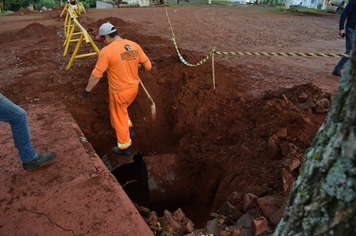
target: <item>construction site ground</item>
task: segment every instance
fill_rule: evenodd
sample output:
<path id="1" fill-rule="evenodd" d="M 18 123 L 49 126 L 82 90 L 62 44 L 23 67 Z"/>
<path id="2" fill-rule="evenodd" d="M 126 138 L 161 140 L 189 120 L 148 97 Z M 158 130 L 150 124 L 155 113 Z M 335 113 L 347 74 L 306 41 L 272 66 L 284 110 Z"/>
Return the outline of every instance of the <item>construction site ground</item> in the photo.
<path id="1" fill-rule="evenodd" d="M 323 121 L 337 89 L 340 78 L 330 74 L 340 57 L 330 57 L 226 55 L 214 54 L 214 67 L 211 58 L 200 66 L 188 66 L 182 63 L 171 40 L 172 34 L 167 18 L 168 14 L 181 55 L 189 64 L 196 64 L 214 49 L 220 52 L 254 52 L 345 53 L 344 40 L 338 36 L 339 15 L 323 13 L 288 14 L 281 12 L 273 12 L 274 7 L 231 4 L 155 6 L 137 8 L 91 9 L 77 19 L 94 39 L 101 24 L 109 21 L 117 27 L 120 36 L 139 43 L 152 62 L 152 71 L 139 71 L 140 78 L 155 102 L 158 117 L 152 121 L 149 98 L 141 87 L 134 103 L 130 106 L 129 111 L 135 133 L 132 146 L 133 153 L 142 153 L 147 168 L 149 193 L 142 194 L 132 179 L 123 179 L 120 185 L 110 171 L 132 161 L 130 157 L 118 156 L 111 151 L 116 144 L 115 133 L 111 126 L 108 105 L 108 87 L 106 73 L 87 99 L 81 94 L 96 63 L 97 55 L 75 59 L 70 69 L 66 69 L 76 44 L 71 42 L 67 55 L 63 57 L 65 15 L 60 17 L 63 7 L 46 12 L 32 12 L 24 10 L 0 18 L 0 92 L 27 111 L 33 146 L 37 152 L 56 151 L 58 156 L 50 164 L 31 171 L 24 171 L 13 143 L 10 126 L 0 122 L 0 158 L 2 187 L 0 193 L 0 235 L 151 235 L 150 230 L 131 202 L 147 207 L 161 215 L 166 208 L 172 212 L 180 207 L 197 228 L 204 228 L 212 213 L 217 212 L 233 193 L 250 193 L 260 197 L 272 195 L 288 196 L 290 188 L 298 175 L 303 155 Z M 93 48 L 88 44 L 83 44 L 78 53 L 92 52 Z M 104 48 L 103 42 L 94 40 L 98 48 Z"/>

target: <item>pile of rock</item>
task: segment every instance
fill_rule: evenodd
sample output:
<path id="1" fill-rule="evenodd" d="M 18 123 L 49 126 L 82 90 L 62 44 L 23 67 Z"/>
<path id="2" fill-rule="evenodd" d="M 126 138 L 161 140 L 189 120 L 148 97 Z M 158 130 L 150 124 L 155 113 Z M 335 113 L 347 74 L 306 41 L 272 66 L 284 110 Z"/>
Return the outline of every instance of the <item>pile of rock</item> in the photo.
<path id="1" fill-rule="evenodd" d="M 150 212 L 148 208 L 141 207 L 140 212 L 149 226 L 155 233 L 155 235 L 200 236 L 236 236 L 245 235 L 249 236 L 266 235 L 272 235 L 272 228 L 277 226 L 282 217 L 287 205 L 288 196 L 273 195 L 261 197 L 260 198 L 253 194 L 249 193 L 243 193 L 233 192 L 229 197 L 227 202 L 219 209 L 218 213 L 211 213 L 213 219 L 208 222 L 206 228 L 200 229 L 194 229 L 194 225 L 192 221 L 188 219 L 180 208 L 172 214 L 167 210 L 164 211 L 163 217 L 158 217 L 155 211 Z"/>
<path id="2" fill-rule="evenodd" d="M 194 229 L 194 225 L 192 221 L 188 219 L 180 208 L 172 213 L 167 210 L 164 211 L 163 217 L 159 217 L 155 211 L 150 212 L 150 210 L 144 207 L 139 208 L 140 213 L 144 218 L 149 226 L 155 233 L 155 235 L 162 235 L 159 233 L 163 233 L 163 235 L 178 235 L 176 236 L 190 235 Z M 194 235 L 196 234 L 191 234 Z"/>

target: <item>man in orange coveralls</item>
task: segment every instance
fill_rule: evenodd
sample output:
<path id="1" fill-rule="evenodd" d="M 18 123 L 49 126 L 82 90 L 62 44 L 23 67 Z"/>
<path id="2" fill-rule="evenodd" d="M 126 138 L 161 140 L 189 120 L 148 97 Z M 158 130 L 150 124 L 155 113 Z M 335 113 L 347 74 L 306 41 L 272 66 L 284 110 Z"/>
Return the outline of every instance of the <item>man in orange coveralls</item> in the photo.
<path id="1" fill-rule="evenodd" d="M 130 147 L 132 143 L 130 136 L 130 130 L 132 133 L 132 124 L 129 117 L 127 109 L 134 100 L 138 92 L 139 79 L 138 74 L 138 68 L 141 63 L 143 70 L 150 70 L 152 66 L 150 61 L 139 45 L 132 41 L 121 38 L 113 25 L 109 23 L 103 23 L 99 29 L 99 34 L 95 39 L 102 39 L 106 45 L 101 51 L 95 67 L 90 77 L 86 88 L 82 93 L 83 97 L 89 97 L 89 93 L 97 84 L 106 70 L 107 73 L 110 97 L 109 101 L 110 117 L 112 126 L 116 132 L 117 140 L 117 146 L 113 148 L 113 152 L 119 155 L 131 156 L 131 152 Z"/>

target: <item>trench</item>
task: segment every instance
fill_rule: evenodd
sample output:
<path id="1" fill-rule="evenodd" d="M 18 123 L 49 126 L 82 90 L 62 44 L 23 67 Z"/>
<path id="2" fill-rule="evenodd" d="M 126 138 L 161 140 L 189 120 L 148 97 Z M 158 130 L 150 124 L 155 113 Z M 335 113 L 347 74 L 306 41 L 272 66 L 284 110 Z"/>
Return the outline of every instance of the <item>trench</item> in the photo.
<path id="1" fill-rule="evenodd" d="M 165 209 L 173 212 L 180 207 L 187 217 L 195 224 L 195 228 L 203 228 L 213 212 L 217 212 L 233 192 L 252 193 L 259 197 L 272 194 L 288 195 L 290 187 L 298 175 L 299 169 L 288 171 L 281 165 L 287 156 L 285 146 L 296 148 L 294 153 L 302 162 L 302 156 L 324 119 L 326 113 L 317 113 L 313 110 L 291 110 L 283 96 L 288 97 L 295 105 L 301 93 L 314 98 L 322 95 L 322 91 L 311 84 L 302 85 L 289 89 L 266 91 L 262 97 L 251 97 L 251 89 L 261 86 L 274 74 L 262 68 L 258 71 L 250 70 L 241 63 L 230 67 L 217 62 L 214 67 L 217 78 L 216 90 L 212 86 L 211 63 L 205 63 L 197 67 L 188 67 L 181 62 L 172 43 L 157 36 L 142 35 L 124 28 L 117 30 L 124 32 L 123 36 L 139 43 L 153 63 L 153 69 L 148 72 L 139 72 L 140 77 L 155 103 L 157 111 L 156 121 L 152 120 L 149 100 L 141 87 L 135 100 L 128 109 L 135 133 L 131 149 L 134 154 L 132 158 L 115 155 L 111 150 L 116 144 L 116 136 L 111 126 L 108 105 L 107 79 L 105 75 L 91 94 L 91 99 L 82 101 L 72 114 L 91 144 L 131 199 L 138 204 L 157 212 L 160 217 Z M 197 63 L 203 58 L 199 53 L 182 49 L 181 54 L 188 62 Z M 115 25 L 123 25 L 120 19 L 114 17 L 100 20 L 97 25 L 109 21 Z M 277 144 L 271 148 L 269 140 L 276 137 Z M 87 76 L 83 76 L 81 89 L 87 82 Z M 288 132 L 284 137 L 278 138 L 282 130 Z M 264 79 L 251 81 L 251 77 Z M 93 68 L 91 63 L 87 68 Z"/>
<path id="2" fill-rule="evenodd" d="M 253 193 L 259 197 L 267 195 L 288 195 L 290 186 L 298 175 L 299 168 L 287 172 L 282 163 L 289 156 L 286 147 L 292 147 L 294 155 L 302 161 L 301 157 L 324 120 L 326 111 L 321 111 L 314 107 L 306 110 L 290 108 L 282 95 L 286 96 L 296 106 L 300 101 L 301 94 L 306 94 L 307 98 L 320 98 L 326 95 L 319 89 L 309 84 L 297 86 L 291 89 L 278 90 L 276 80 L 283 81 L 289 73 L 280 73 L 287 68 L 275 69 L 261 67 L 246 67 L 246 61 L 232 63 L 232 68 L 219 63 L 215 63 L 216 89 L 213 88 L 210 62 L 194 68 L 183 65 L 170 41 L 154 36 L 138 34 L 135 27 L 115 17 L 109 17 L 86 26 L 89 29 L 108 21 L 116 25 L 125 25 L 118 30 L 126 38 L 138 42 L 151 60 L 154 66 L 150 72 L 139 72 L 140 77 L 156 103 L 158 117 L 153 122 L 150 112 L 150 103 L 141 87 L 134 103 L 128 109 L 136 134 L 133 138 L 132 150 L 135 155 L 132 159 L 115 155 L 111 150 L 116 143 L 116 136 L 111 126 L 108 105 L 108 84 L 105 76 L 91 93 L 91 99 L 82 99 L 80 93 L 87 83 L 89 75 L 95 64 L 95 58 L 79 59 L 70 71 L 63 72 L 68 59 L 58 59 L 58 63 L 63 67 L 56 75 L 50 76 L 43 81 L 56 86 L 44 87 L 46 91 L 59 97 L 64 103 L 99 156 L 110 163 L 110 169 L 133 201 L 161 214 L 166 209 L 172 212 L 181 208 L 189 219 L 193 221 L 196 228 L 204 227 L 210 218 L 210 213 L 215 212 L 225 203 L 232 192 Z M 190 63 L 197 63 L 205 56 L 193 51 L 181 50 L 182 56 Z M 264 90 L 265 94 L 259 97 L 251 96 L 251 90 Z M 23 88 L 23 81 L 19 80 L 13 87 Z M 56 48 L 62 53 L 62 40 Z M 270 146 L 271 138 L 279 143 Z M 28 32 L 37 32 L 42 31 L 35 28 Z M 272 86 L 277 87 L 270 91 L 265 91 Z M 27 94 L 23 92 L 23 101 Z M 297 71 L 290 68 L 292 73 Z M 9 93 L 11 88 L 6 86 Z M 330 100 L 330 95 L 325 96 Z"/>

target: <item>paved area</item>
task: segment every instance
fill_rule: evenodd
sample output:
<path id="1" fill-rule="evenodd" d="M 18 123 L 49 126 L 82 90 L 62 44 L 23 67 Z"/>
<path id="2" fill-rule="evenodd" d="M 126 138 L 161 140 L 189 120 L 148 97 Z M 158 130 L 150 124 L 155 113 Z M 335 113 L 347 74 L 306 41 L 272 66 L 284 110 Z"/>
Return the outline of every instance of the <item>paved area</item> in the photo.
<path id="1" fill-rule="evenodd" d="M 37 152 L 56 151 L 57 157 L 50 163 L 29 171 L 24 170 L 13 143 L 10 125 L 0 122 L 0 162 L 1 170 L 0 180 L 1 184 L 0 193 L 0 235 L 49 235 L 53 236 L 80 235 L 143 235 L 148 236 L 153 234 L 119 184 L 95 153 L 91 145 L 87 142 L 80 129 L 62 103 L 48 105 L 44 104 L 33 104 L 22 106 L 28 115 L 33 146 Z"/>

